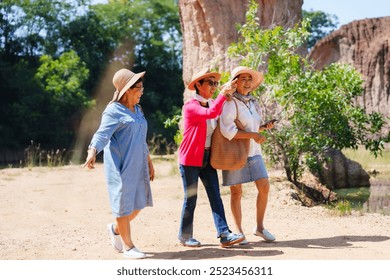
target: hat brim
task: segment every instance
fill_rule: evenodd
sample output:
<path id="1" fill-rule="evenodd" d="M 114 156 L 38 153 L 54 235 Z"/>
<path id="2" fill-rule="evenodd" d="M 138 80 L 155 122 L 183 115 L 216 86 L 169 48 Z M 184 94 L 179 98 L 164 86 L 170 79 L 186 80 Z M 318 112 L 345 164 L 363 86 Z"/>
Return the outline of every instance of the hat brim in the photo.
<path id="1" fill-rule="evenodd" d="M 250 74 L 252 78 L 253 82 L 253 87 L 252 85 L 251 91 L 252 91 L 259 87 L 260 85 L 264 80 L 264 76 L 262 72 L 260 72 L 250 69 L 244 69 L 237 72 L 234 77 L 232 77 L 230 81 L 234 80 L 237 77 L 241 74 Z"/>
<path id="2" fill-rule="evenodd" d="M 126 91 L 137 81 L 145 75 L 146 71 L 144 71 L 139 73 L 138 73 L 133 76 L 127 84 L 123 87 L 118 96 L 118 98 L 117 100 L 119 101 Z"/>
<path id="3" fill-rule="evenodd" d="M 213 77 L 218 81 L 220 80 L 221 76 L 221 74 L 217 72 L 209 72 L 211 73 L 207 73 L 199 77 L 198 77 L 189 83 L 188 88 L 190 90 L 195 90 L 195 86 L 196 82 L 197 82 L 208 77 Z"/>

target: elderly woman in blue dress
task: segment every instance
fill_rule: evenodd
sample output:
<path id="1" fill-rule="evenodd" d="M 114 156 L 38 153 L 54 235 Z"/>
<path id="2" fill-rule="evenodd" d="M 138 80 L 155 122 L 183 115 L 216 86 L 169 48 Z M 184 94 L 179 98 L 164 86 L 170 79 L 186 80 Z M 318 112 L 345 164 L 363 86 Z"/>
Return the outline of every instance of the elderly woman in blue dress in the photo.
<path id="1" fill-rule="evenodd" d="M 113 83 L 116 89 L 113 99 L 104 110 L 100 126 L 94 135 L 89 146 L 87 158 L 84 166 L 90 169 L 94 168 L 96 155 L 104 149 L 104 167 L 106 180 L 112 212 L 117 221 L 107 225 L 112 244 L 115 250 L 123 253 L 124 257 L 133 258 L 145 258 L 145 254 L 136 248 L 132 240 L 130 223 L 144 207 L 152 206 L 152 197 L 150 183 L 154 178 L 154 169 L 146 142 L 147 122 L 141 109 L 138 104 L 143 93 L 143 85 L 142 78 L 146 72 L 136 73 L 126 69 L 121 69 L 114 74 Z"/>

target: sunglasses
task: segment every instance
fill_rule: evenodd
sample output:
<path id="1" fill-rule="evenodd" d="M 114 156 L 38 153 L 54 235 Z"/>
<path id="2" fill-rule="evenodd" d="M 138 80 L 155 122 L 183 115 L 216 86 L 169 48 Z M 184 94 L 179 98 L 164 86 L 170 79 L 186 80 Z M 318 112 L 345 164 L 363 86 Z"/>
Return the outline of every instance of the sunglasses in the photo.
<path id="1" fill-rule="evenodd" d="M 139 91 L 143 91 L 144 89 L 144 87 L 142 86 L 135 86 L 131 88 L 135 88 L 139 90 Z"/>
<path id="2" fill-rule="evenodd" d="M 215 87 L 219 86 L 219 82 L 210 80 L 204 80 L 203 82 L 210 84 L 208 85 L 214 87 Z"/>

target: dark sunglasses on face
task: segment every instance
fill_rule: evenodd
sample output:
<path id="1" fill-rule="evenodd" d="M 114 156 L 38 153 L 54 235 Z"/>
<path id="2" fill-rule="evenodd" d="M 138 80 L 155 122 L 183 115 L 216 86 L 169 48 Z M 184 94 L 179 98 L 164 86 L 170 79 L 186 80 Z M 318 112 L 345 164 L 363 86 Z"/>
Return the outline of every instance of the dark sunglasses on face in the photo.
<path id="1" fill-rule="evenodd" d="M 219 84 L 219 82 L 210 80 L 204 80 L 203 82 L 207 83 L 211 86 L 217 87 Z"/>

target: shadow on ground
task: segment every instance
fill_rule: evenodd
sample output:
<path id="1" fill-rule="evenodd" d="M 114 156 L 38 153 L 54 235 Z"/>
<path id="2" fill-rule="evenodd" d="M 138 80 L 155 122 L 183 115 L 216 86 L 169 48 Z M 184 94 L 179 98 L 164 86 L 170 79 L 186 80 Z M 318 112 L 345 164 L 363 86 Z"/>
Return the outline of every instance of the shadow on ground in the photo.
<path id="1" fill-rule="evenodd" d="M 354 242 L 383 242 L 390 239 L 388 236 L 359 236 L 353 235 L 351 236 L 338 236 L 326 238 L 307 239 L 303 239 L 283 241 L 279 241 L 270 243 L 264 242 L 251 242 L 247 245 L 243 246 L 233 246 L 229 248 L 222 248 L 214 244 L 204 244 L 199 248 L 188 248 L 188 250 L 183 250 L 158 253 L 148 253 L 148 259 L 175 259 L 188 260 L 211 259 L 241 257 L 249 257 L 257 258 L 275 256 L 284 254 L 282 248 L 320 249 L 338 249 L 346 247 L 352 247 Z"/>

